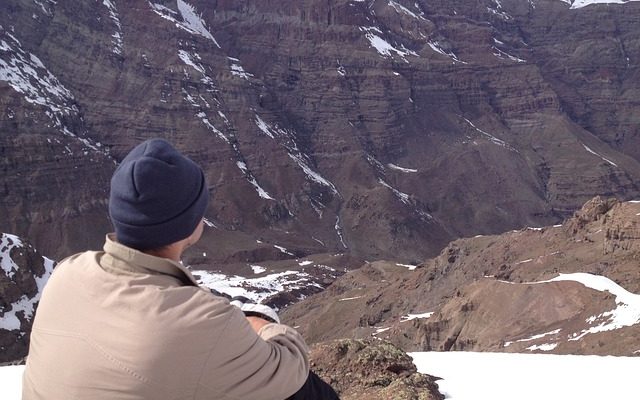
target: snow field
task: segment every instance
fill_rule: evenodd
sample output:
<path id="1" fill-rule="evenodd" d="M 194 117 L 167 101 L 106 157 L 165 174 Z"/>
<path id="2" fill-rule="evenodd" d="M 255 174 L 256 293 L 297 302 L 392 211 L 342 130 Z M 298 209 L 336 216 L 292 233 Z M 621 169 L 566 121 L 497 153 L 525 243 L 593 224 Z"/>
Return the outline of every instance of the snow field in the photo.
<path id="1" fill-rule="evenodd" d="M 539 400 L 543 399 L 552 400 L 592 400 L 601 399 L 630 400 L 639 398 L 636 380 L 637 372 L 640 368 L 640 357 L 626 357 L 499 353 L 447 352 L 415 352 L 410 354 L 418 371 L 443 378 L 437 382 L 440 390 L 447 400 Z"/>

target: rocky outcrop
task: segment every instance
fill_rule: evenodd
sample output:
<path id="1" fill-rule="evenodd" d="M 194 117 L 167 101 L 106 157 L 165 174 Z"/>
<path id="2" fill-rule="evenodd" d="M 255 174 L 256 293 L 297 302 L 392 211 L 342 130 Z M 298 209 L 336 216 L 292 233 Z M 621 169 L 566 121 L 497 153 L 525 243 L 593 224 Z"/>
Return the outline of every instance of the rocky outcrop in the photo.
<path id="1" fill-rule="evenodd" d="M 436 378 L 425 374 L 418 373 L 416 368 L 411 359 L 405 352 L 387 342 L 371 340 L 366 341 L 358 340 L 338 340 L 319 344 L 311 347 L 311 368 L 337 391 L 341 399 L 402 400 L 439 400 L 445 398 L 438 390 Z"/>
<path id="2" fill-rule="evenodd" d="M 44 253 L 57 259 L 88 247 L 99 248 L 109 225 L 105 207 L 110 174 L 128 149 L 145 138 L 160 136 L 168 139 L 204 167 L 214 197 L 206 216 L 212 224 L 194 258 L 205 252 L 209 266 L 249 258 L 259 262 L 280 254 L 263 250 L 256 241 L 284 246 L 297 256 L 330 252 L 347 252 L 369 259 L 395 258 L 410 262 L 434 256 L 452 239 L 479 234 L 493 234 L 528 225 L 541 226 L 556 223 L 597 193 L 627 199 L 639 196 L 638 125 L 633 113 L 638 86 L 637 74 L 638 34 L 633 18 L 638 3 L 573 9 L 560 0 L 526 2 L 518 0 L 465 2 L 427 1 L 208 1 L 199 0 L 70 2 L 7 0 L 0 7 L 0 164 L 4 169 L 0 183 L 4 201 L 0 207 L 1 229 L 29 238 Z"/>
<path id="3" fill-rule="evenodd" d="M 54 262 L 41 256 L 33 246 L 14 235 L 0 233 L 0 363 L 11 362 L 24 358 L 28 352 L 29 340 L 34 313 L 43 288 L 54 267 Z"/>

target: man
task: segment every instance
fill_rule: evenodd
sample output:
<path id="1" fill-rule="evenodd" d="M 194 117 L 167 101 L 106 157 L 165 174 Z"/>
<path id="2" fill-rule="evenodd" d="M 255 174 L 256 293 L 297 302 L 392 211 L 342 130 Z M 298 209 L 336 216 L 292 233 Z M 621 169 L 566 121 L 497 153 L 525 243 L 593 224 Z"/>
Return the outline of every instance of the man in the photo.
<path id="1" fill-rule="evenodd" d="M 153 139 L 136 146 L 122 162 L 112 177 L 109 204 L 109 213 L 116 233 L 107 235 L 104 251 L 89 251 L 71 256 L 58 265 L 44 290 L 34 322 L 28 359 L 23 379 L 23 399 L 248 399 L 323 398 L 337 398 L 332 389 L 309 371 L 307 349 L 303 339 L 293 328 L 268 321 L 258 313 L 245 314 L 226 299 L 198 286 L 192 275 L 180 262 L 181 254 L 200 239 L 209 195 L 203 172 L 197 164 L 182 155 L 163 139 Z"/>

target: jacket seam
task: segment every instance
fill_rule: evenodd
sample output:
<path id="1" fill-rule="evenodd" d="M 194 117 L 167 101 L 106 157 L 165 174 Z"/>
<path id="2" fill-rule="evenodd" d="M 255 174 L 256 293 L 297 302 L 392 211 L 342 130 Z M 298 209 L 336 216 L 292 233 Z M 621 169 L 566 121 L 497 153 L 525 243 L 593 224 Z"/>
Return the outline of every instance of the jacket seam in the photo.
<path id="1" fill-rule="evenodd" d="M 123 362 L 119 360 L 85 335 L 66 331 L 60 331 L 43 328 L 35 328 L 34 330 L 42 332 L 49 335 L 75 338 L 83 341 L 96 350 L 103 357 L 124 372 L 141 382 L 152 387 L 156 385 L 164 388 L 165 386 L 146 377 L 138 373 L 124 364 Z"/>

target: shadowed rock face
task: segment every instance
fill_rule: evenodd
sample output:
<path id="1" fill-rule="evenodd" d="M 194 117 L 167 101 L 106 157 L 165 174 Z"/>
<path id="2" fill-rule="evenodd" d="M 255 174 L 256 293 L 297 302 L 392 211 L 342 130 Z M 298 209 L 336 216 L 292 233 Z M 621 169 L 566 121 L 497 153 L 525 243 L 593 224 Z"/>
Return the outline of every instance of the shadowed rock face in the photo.
<path id="1" fill-rule="evenodd" d="M 0 8 L 0 163 L 4 172 L 0 178 L 0 229 L 29 238 L 45 254 L 58 258 L 88 247 L 98 248 L 109 227 L 106 211 L 109 177 L 127 150 L 145 138 L 163 136 L 203 166 L 214 197 L 206 216 L 214 225 L 199 248 L 209 254 L 206 264 L 269 257 L 254 240 L 285 246 L 297 255 L 339 251 L 373 259 L 390 258 L 413 261 L 436 255 L 452 238 L 495 233 L 518 227 L 549 225 L 569 215 L 591 196 L 601 194 L 627 199 L 637 195 L 640 175 L 637 107 L 639 36 L 634 18 L 640 10 L 637 3 L 572 10 L 563 1 L 403 1 L 142 1 L 69 2 L 6 0 Z"/>
<path id="2" fill-rule="evenodd" d="M 311 368 L 337 391 L 341 399 L 404 400 L 437 400 L 444 399 L 443 395 L 439 393 L 435 377 L 418 373 L 410 357 L 403 351 L 388 342 L 355 340 L 346 339 L 320 343 L 311 348 Z"/>
<path id="3" fill-rule="evenodd" d="M 283 320 L 298 327 L 311 342 L 341 337 L 376 337 L 389 340 L 406 350 L 457 350 L 523 352 L 533 351 L 563 354 L 591 354 L 632 356 L 638 354 L 640 315 L 640 282 L 638 276 L 638 219 L 640 203 L 594 198 L 562 225 L 542 228 L 528 228 L 499 235 L 460 239 L 448 245 L 438 257 L 426 261 L 412 271 L 391 262 L 375 262 L 342 276 L 324 292 L 293 305 L 283 313 Z"/>

